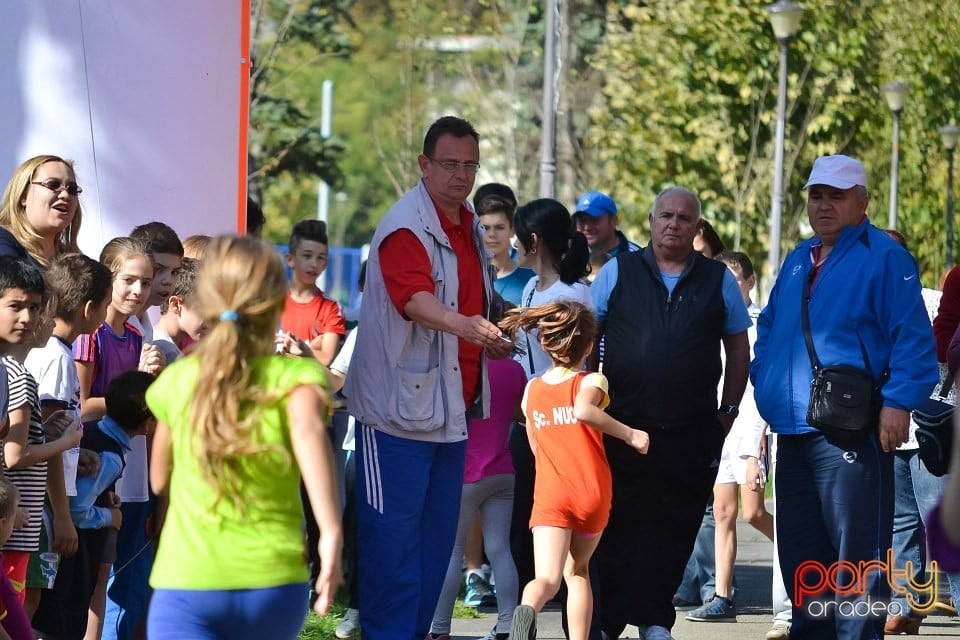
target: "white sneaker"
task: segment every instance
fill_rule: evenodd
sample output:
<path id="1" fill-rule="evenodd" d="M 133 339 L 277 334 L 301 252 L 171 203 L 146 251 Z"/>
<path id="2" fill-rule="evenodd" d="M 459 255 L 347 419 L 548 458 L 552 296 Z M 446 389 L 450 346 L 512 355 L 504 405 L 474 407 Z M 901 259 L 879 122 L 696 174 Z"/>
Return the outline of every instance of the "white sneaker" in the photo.
<path id="1" fill-rule="evenodd" d="M 766 633 L 765 640 L 789 640 L 790 626 L 785 623 L 774 623 L 773 627 Z"/>
<path id="2" fill-rule="evenodd" d="M 345 640 L 353 637 L 358 634 L 360 629 L 359 618 L 359 612 L 357 609 L 347 608 L 340 622 L 335 630 L 336 637 Z"/>
<path id="3" fill-rule="evenodd" d="M 667 628 L 657 625 L 650 625 L 645 631 L 643 636 L 644 640 L 675 640 Z"/>

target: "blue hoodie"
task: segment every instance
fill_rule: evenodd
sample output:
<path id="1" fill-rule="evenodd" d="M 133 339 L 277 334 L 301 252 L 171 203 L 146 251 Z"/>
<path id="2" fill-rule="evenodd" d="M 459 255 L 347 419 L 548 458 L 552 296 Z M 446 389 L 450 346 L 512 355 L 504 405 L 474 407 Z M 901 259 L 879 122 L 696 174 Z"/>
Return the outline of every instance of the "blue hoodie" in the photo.
<path id="1" fill-rule="evenodd" d="M 886 369 L 890 377 L 882 389 L 883 405 L 910 411 L 929 395 L 939 378 L 933 333 L 920 293 L 921 289 L 917 267 L 911 255 L 868 221 L 844 229 L 815 281 L 809 304 L 811 333 L 818 358 L 824 366 L 842 364 L 866 368 L 860 342 L 865 346 L 874 379 L 879 380 Z M 758 409 L 775 433 L 794 434 L 816 431 L 805 420 L 813 374 L 802 329 L 801 299 L 812 268 L 811 248 L 821 243 L 818 237 L 800 243 L 784 262 L 767 305 L 758 318 L 758 336 L 750 372 Z"/>

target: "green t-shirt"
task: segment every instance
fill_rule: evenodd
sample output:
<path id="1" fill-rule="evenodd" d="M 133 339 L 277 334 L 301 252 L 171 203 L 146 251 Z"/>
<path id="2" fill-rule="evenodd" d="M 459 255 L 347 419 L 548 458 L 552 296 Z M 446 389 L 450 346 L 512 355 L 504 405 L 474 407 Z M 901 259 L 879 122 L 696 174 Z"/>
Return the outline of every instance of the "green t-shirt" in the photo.
<path id="1" fill-rule="evenodd" d="M 170 428 L 172 449 L 172 474 L 170 484 L 170 503 L 150 581 L 153 588 L 222 590 L 271 587 L 307 581 L 298 467 L 292 451 L 286 412 L 286 397 L 295 387 L 306 384 L 328 385 L 321 365 L 313 359 L 270 356 L 256 359 L 252 365 L 251 382 L 261 389 L 275 390 L 281 395 L 271 405 L 259 407 L 261 417 L 256 436 L 260 442 L 278 445 L 287 458 L 273 451 L 248 457 L 244 466 L 250 480 L 243 487 L 245 511 L 241 516 L 226 497 L 213 509 L 215 491 L 203 478 L 191 445 L 191 425 L 187 417 L 191 390 L 195 388 L 200 363 L 196 357 L 183 358 L 170 365 L 148 389 L 147 403 L 158 419 Z"/>

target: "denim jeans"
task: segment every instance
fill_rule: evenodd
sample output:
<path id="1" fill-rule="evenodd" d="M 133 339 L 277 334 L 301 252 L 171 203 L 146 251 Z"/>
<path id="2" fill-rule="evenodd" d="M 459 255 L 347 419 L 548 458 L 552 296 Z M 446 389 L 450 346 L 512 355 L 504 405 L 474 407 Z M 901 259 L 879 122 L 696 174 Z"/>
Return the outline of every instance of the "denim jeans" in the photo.
<path id="1" fill-rule="evenodd" d="M 681 583 L 677 588 L 676 593 L 682 599 L 691 602 L 705 602 L 715 591 L 716 574 L 715 563 L 715 519 L 713 513 L 713 500 L 711 492 L 710 502 L 706 508 L 701 526 L 697 535 L 693 551 L 686 565 Z"/>
<path id="2" fill-rule="evenodd" d="M 925 570 L 927 558 L 924 526 L 927 515 L 936 505 L 943 493 L 948 477 L 937 477 L 929 473 L 919 457 L 917 449 L 896 451 L 894 455 L 894 479 L 895 503 L 892 545 L 896 569 L 902 570 L 908 560 L 914 568 L 909 577 L 914 584 L 926 583 Z M 960 602 L 960 573 L 947 574 L 950 593 L 955 603 Z M 895 614 L 894 603 L 899 603 L 903 615 L 908 615 L 909 609 L 904 596 L 894 595 L 891 599 L 891 612 Z M 918 594 L 913 590 L 914 596 L 921 605 L 929 599 L 929 594 Z M 906 580 L 896 572 L 897 583 L 903 586 Z M 919 617 L 921 613 L 909 612 L 912 616 Z"/>

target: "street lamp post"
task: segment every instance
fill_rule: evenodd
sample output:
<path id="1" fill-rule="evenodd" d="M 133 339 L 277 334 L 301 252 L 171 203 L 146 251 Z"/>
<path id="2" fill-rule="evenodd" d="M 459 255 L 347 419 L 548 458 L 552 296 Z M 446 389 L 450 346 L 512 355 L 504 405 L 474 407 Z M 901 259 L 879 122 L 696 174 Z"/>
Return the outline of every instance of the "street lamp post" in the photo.
<path id="1" fill-rule="evenodd" d="M 557 58 L 558 38 L 557 29 L 559 22 L 559 0 L 547 0 L 546 15 L 546 27 L 544 49 L 543 112 L 541 132 L 540 188 L 539 193 L 541 198 L 555 198 L 556 160 L 556 139 L 555 122 L 557 103 L 557 85 L 559 66 Z"/>
<path id="2" fill-rule="evenodd" d="M 771 208 L 769 225 L 770 231 L 769 263 L 768 268 L 771 284 L 776 278 L 780 263 L 781 231 L 784 194 L 784 148 L 789 41 L 798 29 L 803 11 L 802 7 L 787 0 L 780 0 L 766 8 L 770 22 L 779 45 L 779 72 L 775 140 L 775 156 Z"/>
<path id="3" fill-rule="evenodd" d="M 899 150 L 900 126 L 900 117 L 909 92 L 909 84 L 901 81 L 896 81 L 888 84 L 883 87 L 889 107 L 893 114 L 892 160 L 891 165 L 889 215 L 888 228 L 896 230 L 897 226 L 898 192 Z"/>
<path id="4" fill-rule="evenodd" d="M 947 203 L 945 225 L 946 234 L 945 261 L 946 270 L 953 266 L 953 221 L 954 207 L 953 184 L 953 171 L 954 151 L 960 135 L 960 127 L 953 125 L 948 125 L 938 128 L 947 154 L 948 166 L 948 176 Z"/>

